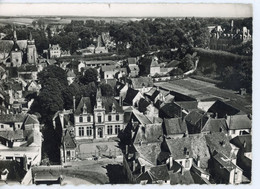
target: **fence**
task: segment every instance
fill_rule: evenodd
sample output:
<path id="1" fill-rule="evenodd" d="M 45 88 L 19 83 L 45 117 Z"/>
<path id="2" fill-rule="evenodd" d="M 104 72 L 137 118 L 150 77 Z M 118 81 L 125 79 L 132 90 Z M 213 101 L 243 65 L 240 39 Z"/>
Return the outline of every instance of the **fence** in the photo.
<path id="1" fill-rule="evenodd" d="M 84 160 L 82 159 L 87 159 L 104 158 L 115 158 L 119 156 L 122 156 L 122 151 L 119 149 L 112 149 L 114 150 L 109 149 L 105 151 L 97 150 L 86 153 L 78 153 L 77 156 L 78 158 Z"/>

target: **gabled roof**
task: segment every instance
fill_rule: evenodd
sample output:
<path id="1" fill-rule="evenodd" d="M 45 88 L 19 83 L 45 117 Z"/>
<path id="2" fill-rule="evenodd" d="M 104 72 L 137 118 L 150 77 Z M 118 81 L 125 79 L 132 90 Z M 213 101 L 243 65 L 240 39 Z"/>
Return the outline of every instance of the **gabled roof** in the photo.
<path id="1" fill-rule="evenodd" d="M 91 103 L 91 101 L 89 97 L 82 97 L 75 111 L 75 115 L 79 115 L 83 113 L 83 108 L 85 103 L 87 109 L 87 113 L 91 113 L 91 114 L 93 113 L 93 109 Z"/>
<path id="2" fill-rule="evenodd" d="M 159 166 L 153 167 L 148 171 L 148 172 L 153 182 L 154 181 L 161 181 L 159 180 L 165 181 L 170 179 L 169 172 L 168 174 L 168 169 L 166 165 L 157 165 Z"/>
<path id="3" fill-rule="evenodd" d="M 158 124 L 154 123 L 155 124 L 149 124 L 142 126 L 139 127 L 137 131 L 137 133 L 134 139 L 134 143 L 144 142 L 144 143 L 161 142 L 162 136 L 163 136 L 163 132 L 161 124 L 157 123 Z"/>
<path id="4" fill-rule="evenodd" d="M 166 117 L 172 118 L 174 117 L 174 113 L 179 110 L 179 107 L 174 103 L 168 103 L 164 104 L 161 108 L 160 111 L 165 114 Z"/>
<path id="5" fill-rule="evenodd" d="M 219 153 L 221 153 L 228 157 L 232 156 L 230 155 L 234 156 L 234 154 L 231 154 L 231 152 L 232 148 L 230 142 L 230 137 L 221 132 L 216 132 L 211 134 L 205 135 L 207 144 L 211 153 L 213 153 L 215 151 Z"/>
<path id="6" fill-rule="evenodd" d="M 154 87 L 152 88 L 147 92 L 145 94 L 146 96 L 151 97 L 157 89 L 158 88 Z"/>
<path id="7" fill-rule="evenodd" d="M 217 119 L 209 118 L 208 120 L 202 129 L 201 132 L 211 132 L 209 133 L 218 132 L 222 132 L 227 133 L 227 127 L 226 120 L 223 118 Z"/>
<path id="8" fill-rule="evenodd" d="M 252 125 L 252 121 L 249 119 L 247 115 L 235 115 L 231 116 L 227 116 L 226 123 L 227 121 L 228 128 L 232 130 L 241 129 L 251 129 Z"/>
<path id="9" fill-rule="evenodd" d="M 14 140 L 20 140 L 24 139 L 23 132 L 23 130 L 18 130 L 14 131 L 0 131 L 0 138 L 2 138 L 9 141 Z"/>
<path id="10" fill-rule="evenodd" d="M 26 116 L 27 115 L 19 114 L 2 114 L 4 115 L 0 115 L 0 123 L 10 123 L 19 122 L 23 122 Z"/>
<path id="11" fill-rule="evenodd" d="M 196 111 L 191 111 L 185 118 L 186 121 L 191 124 L 194 125 L 198 122 L 203 118 L 203 115 L 199 113 Z"/>
<path id="12" fill-rule="evenodd" d="M 208 112 L 217 113 L 219 118 L 220 116 L 221 118 L 225 117 L 227 115 L 234 115 L 240 112 L 241 111 L 237 109 L 219 100 L 217 100 L 208 110 Z"/>
<path id="13" fill-rule="evenodd" d="M 230 143 L 234 144 L 236 146 L 241 149 L 243 149 L 244 152 L 252 152 L 252 135 L 239 135 L 241 136 L 237 136 L 230 141 Z"/>
<path id="14" fill-rule="evenodd" d="M 199 102 L 198 103 L 198 108 L 204 111 L 205 112 L 207 112 L 211 106 L 216 102 L 214 101 L 207 101 L 205 102 L 201 101 Z"/>
<path id="15" fill-rule="evenodd" d="M 146 100 L 147 99 L 142 98 L 139 100 L 138 109 L 140 112 L 145 112 L 147 107 L 151 104 Z"/>
<path id="16" fill-rule="evenodd" d="M 150 163 L 154 165 L 157 165 L 157 158 L 160 152 L 161 152 L 160 147 L 160 143 L 158 142 L 154 142 L 152 143 L 144 143 L 141 145 L 138 144 L 134 144 L 134 146 L 137 152 L 139 153 L 140 157 L 144 159 Z"/>
<path id="17" fill-rule="evenodd" d="M 192 151 L 191 141 L 189 137 L 183 137 L 185 138 L 168 139 L 166 139 L 166 143 L 172 156 L 174 160 L 183 159 L 189 158 L 193 156 Z"/>
<path id="18" fill-rule="evenodd" d="M 174 102 L 179 105 L 184 109 L 187 110 L 191 111 L 190 110 L 198 109 L 197 108 L 198 102 L 196 101 L 177 101 L 179 102 Z"/>
<path id="19" fill-rule="evenodd" d="M 102 100 L 102 104 L 105 108 L 105 112 L 108 113 L 110 113 L 112 110 L 113 103 L 115 106 L 116 112 L 119 113 L 124 113 L 123 109 L 122 108 L 114 98 L 115 97 L 106 97 L 102 96 L 101 98 Z"/>
<path id="20" fill-rule="evenodd" d="M 133 89 L 129 87 L 127 91 L 126 98 L 125 96 L 124 102 L 128 103 L 126 104 L 131 104 L 132 106 L 133 100 L 139 92 L 138 90 Z"/>
<path id="21" fill-rule="evenodd" d="M 33 115 L 31 115 L 29 114 L 25 120 L 24 125 L 31 124 L 39 124 L 39 120 L 38 122 L 37 116 Z"/>
<path id="22" fill-rule="evenodd" d="M 164 119 L 164 123 L 166 131 L 166 135 L 168 135 L 181 134 L 186 133 L 187 129 L 187 127 L 186 122 L 181 119 L 183 118 L 171 118 L 169 119 Z"/>
<path id="23" fill-rule="evenodd" d="M 135 57 L 131 57 L 126 60 L 128 60 L 128 64 L 136 64 L 137 63 L 137 59 Z"/>
<path id="24" fill-rule="evenodd" d="M 23 65 L 18 68 L 18 72 L 37 72 L 38 70 L 36 65 Z"/>
<path id="25" fill-rule="evenodd" d="M 191 171 L 184 171 L 184 173 L 183 174 L 179 172 L 174 172 L 176 173 L 170 172 L 169 171 L 170 179 L 170 184 L 173 185 L 182 184 L 180 185 L 200 184 L 206 184 L 201 177 L 200 177 L 196 174 Z"/>
<path id="26" fill-rule="evenodd" d="M 116 66 L 114 65 L 108 65 L 106 66 L 101 66 L 101 70 L 104 72 L 107 71 L 112 71 L 116 72 L 115 68 L 116 70 Z"/>
<path id="27" fill-rule="evenodd" d="M 151 67 L 160 67 L 160 65 L 158 63 L 158 58 L 153 58 L 151 62 L 150 68 Z"/>
<path id="28" fill-rule="evenodd" d="M 223 169 L 225 169 L 230 172 L 231 171 L 236 168 L 237 168 L 237 166 L 233 164 L 229 158 L 223 154 L 221 153 L 217 153 L 217 154 L 213 156 L 213 159 L 220 163 L 221 164 Z"/>
<path id="29" fill-rule="evenodd" d="M 136 78 L 131 78 L 133 88 L 136 89 L 140 89 L 144 87 L 152 87 L 153 85 L 153 81 L 151 77 L 140 77 Z"/>

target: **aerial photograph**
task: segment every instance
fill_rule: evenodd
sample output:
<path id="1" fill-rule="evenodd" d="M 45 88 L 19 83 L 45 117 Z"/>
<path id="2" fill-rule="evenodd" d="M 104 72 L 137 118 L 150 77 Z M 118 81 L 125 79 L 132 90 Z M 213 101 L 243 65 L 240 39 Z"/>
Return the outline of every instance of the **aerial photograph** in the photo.
<path id="1" fill-rule="evenodd" d="M 202 184 L 207 185 L 225 184 L 234 185 L 250 185 L 252 181 L 252 71 L 253 9 L 252 4 L 92 4 L 14 4 L 0 3 L 0 182 L 0 186 L 17 185 L 93 185 L 97 184 L 178 185 Z"/>

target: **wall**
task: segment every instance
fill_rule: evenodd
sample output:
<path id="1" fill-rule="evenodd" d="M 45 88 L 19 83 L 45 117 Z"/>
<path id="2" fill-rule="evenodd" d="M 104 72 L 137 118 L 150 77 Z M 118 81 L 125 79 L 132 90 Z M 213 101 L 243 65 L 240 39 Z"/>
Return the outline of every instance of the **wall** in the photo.
<path id="1" fill-rule="evenodd" d="M 22 185 L 31 185 L 32 183 L 32 172 L 31 167 L 27 172 L 25 176 L 21 182 Z"/>

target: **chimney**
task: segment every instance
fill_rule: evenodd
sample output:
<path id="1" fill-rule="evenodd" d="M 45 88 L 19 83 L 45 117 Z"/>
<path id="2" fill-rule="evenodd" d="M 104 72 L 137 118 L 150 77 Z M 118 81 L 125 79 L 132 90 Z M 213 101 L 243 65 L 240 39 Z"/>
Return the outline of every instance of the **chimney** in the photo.
<path id="1" fill-rule="evenodd" d="M 75 96 L 73 96 L 73 113 L 75 113 L 75 111 L 76 101 Z"/>
<path id="2" fill-rule="evenodd" d="M 129 146 L 127 145 L 126 144 L 125 154 L 127 155 L 129 150 Z"/>
<path id="3" fill-rule="evenodd" d="M 169 168 L 170 170 L 173 165 L 173 160 L 172 156 L 170 156 L 169 161 Z"/>
<path id="4" fill-rule="evenodd" d="M 181 174 L 184 175 L 184 168 L 185 167 L 181 166 Z"/>
<path id="5" fill-rule="evenodd" d="M 246 141 L 244 141 L 243 146 L 245 149 L 246 147 Z"/>
<path id="6" fill-rule="evenodd" d="M 132 170 L 134 173 L 136 166 L 135 159 L 133 162 L 133 166 Z"/>
<path id="7" fill-rule="evenodd" d="M 216 120 L 218 117 L 218 113 L 216 111 L 215 118 Z"/>
<path id="8" fill-rule="evenodd" d="M 200 161 L 200 156 L 198 156 L 197 159 L 197 165 L 200 169 L 201 162 Z"/>

